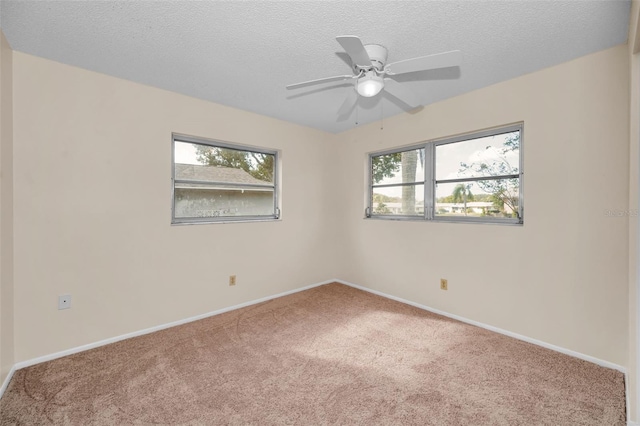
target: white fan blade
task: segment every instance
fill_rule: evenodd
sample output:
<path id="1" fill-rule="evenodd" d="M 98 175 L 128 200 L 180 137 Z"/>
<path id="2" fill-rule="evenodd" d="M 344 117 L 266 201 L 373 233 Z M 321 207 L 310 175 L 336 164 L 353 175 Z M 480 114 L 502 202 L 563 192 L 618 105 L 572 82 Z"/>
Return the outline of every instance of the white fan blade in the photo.
<path id="1" fill-rule="evenodd" d="M 357 101 L 358 95 L 355 89 L 349 90 L 347 96 L 339 109 L 337 113 L 338 116 L 344 116 L 349 114 L 355 105 Z"/>
<path id="2" fill-rule="evenodd" d="M 415 108 L 421 105 L 420 102 L 413 92 L 410 91 L 400 83 L 394 80 L 390 79 L 384 79 L 384 89 L 391 95 L 395 97 L 412 108 Z"/>
<path id="3" fill-rule="evenodd" d="M 344 75 L 342 76 L 336 76 L 324 78 L 293 84 L 286 86 L 287 89 L 294 89 L 304 87 L 311 85 L 323 83 L 328 82 L 344 80 L 357 77 L 353 75 Z"/>
<path id="4" fill-rule="evenodd" d="M 389 64 L 384 68 L 387 74 L 392 75 L 419 71 L 458 66 L 459 66 L 462 60 L 462 55 L 460 51 L 451 51 L 438 54 L 431 55 L 409 59 Z"/>
<path id="5" fill-rule="evenodd" d="M 356 36 L 337 36 L 336 39 L 351 58 L 354 64 L 363 67 L 371 67 L 372 63 L 370 58 L 360 39 Z"/>

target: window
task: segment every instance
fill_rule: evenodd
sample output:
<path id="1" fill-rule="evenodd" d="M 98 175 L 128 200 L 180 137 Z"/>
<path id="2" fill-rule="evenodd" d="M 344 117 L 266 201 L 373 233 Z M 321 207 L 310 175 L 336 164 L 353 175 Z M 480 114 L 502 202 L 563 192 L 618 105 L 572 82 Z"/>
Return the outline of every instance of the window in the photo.
<path id="1" fill-rule="evenodd" d="M 246 147 L 174 134 L 172 139 L 173 151 L 173 190 L 172 223 L 202 223 L 277 219 L 279 215 L 277 204 L 277 172 L 278 156 L 276 151 Z"/>
<path id="2" fill-rule="evenodd" d="M 425 148 L 419 148 L 379 155 L 371 156 L 372 196 L 372 214 L 383 216 L 391 215 L 402 216 L 424 216 L 425 175 L 424 169 Z"/>
<path id="3" fill-rule="evenodd" d="M 416 146 L 370 154 L 369 159 L 370 181 L 367 217 L 394 219 L 415 219 L 445 221 L 508 223 L 523 223 L 522 183 L 523 179 L 522 156 L 522 124 L 462 136 L 426 142 Z"/>

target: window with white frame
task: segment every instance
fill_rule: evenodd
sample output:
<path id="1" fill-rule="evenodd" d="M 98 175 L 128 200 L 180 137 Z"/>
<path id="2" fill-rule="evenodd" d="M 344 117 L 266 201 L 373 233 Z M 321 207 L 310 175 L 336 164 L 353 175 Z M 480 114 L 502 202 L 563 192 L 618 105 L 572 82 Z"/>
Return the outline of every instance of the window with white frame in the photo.
<path id="1" fill-rule="evenodd" d="M 522 140 L 523 124 L 518 124 L 461 136 L 425 142 L 419 145 L 369 154 L 369 198 L 366 216 L 375 218 L 504 223 L 523 224 L 523 193 Z"/>
<path id="2" fill-rule="evenodd" d="M 279 218 L 277 177 L 278 157 L 277 151 L 226 143 L 174 134 L 172 138 L 173 160 L 173 188 L 172 223 L 201 223 L 264 220 Z"/>

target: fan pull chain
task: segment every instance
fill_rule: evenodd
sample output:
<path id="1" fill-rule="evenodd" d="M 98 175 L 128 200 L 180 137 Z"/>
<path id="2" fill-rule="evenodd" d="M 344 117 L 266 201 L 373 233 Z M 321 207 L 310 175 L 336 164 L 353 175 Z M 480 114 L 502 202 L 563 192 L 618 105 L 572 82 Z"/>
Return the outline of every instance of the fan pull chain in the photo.
<path id="1" fill-rule="evenodd" d="M 380 130 L 384 130 L 384 116 L 383 107 L 384 103 L 382 99 L 380 100 L 381 108 L 381 125 Z"/>

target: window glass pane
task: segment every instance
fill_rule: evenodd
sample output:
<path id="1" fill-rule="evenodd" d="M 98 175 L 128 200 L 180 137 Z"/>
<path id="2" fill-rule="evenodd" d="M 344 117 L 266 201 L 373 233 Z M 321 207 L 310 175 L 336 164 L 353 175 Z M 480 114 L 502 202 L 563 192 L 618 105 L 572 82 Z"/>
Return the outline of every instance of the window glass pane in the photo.
<path id="1" fill-rule="evenodd" d="M 507 133 L 436 146 L 435 152 L 436 162 L 436 180 L 443 180 L 460 178 L 510 175 L 519 173 L 519 161 L 520 131 L 515 131 Z"/>
<path id="2" fill-rule="evenodd" d="M 519 188 L 519 178 L 512 179 L 482 180 L 460 183 L 441 183 L 436 185 L 436 192 L 435 215 L 441 217 L 479 217 L 518 218 Z"/>
<path id="3" fill-rule="evenodd" d="M 371 201 L 366 208 L 369 215 L 383 218 L 398 219 L 422 219 L 427 220 L 453 218 L 461 221 L 497 223 L 523 224 L 521 200 L 523 196 L 521 191 L 522 167 L 521 161 L 523 124 L 516 124 L 489 131 L 481 131 L 465 136 L 424 142 L 423 146 L 398 152 L 373 154 L 370 158 L 370 181 L 368 189 Z M 435 208 L 425 211 L 426 204 Z"/>
<path id="4" fill-rule="evenodd" d="M 205 143 L 187 142 L 174 139 L 174 176 L 173 219 L 174 223 L 224 221 L 224 218 L 235 218 L 239 220 L 276 218 L 276 153 L 263 153 L 241 148 L 212 146 Z"/>
<path id="5" fill-rule="evenodd" d="M 374 185 L 387 184 L 422 182 L 424 181 L 424 149 L 416 149 L 407 151 L 376 156 L 372 156 L 372 176 Z"/>
<path id="6" fill-rule="evenodd" d="M 174 196 L 174 213 L 176 218 L 204 218 L 263 215 L 271 217 L 274 213 L 274 194 L 273 189 L 265 188 L 233 188 L 221 186 L 212 186 L 202 185 L 198 187 L 187 184 L 177 184 Z"/>
<path id="7" fill-rule="evenodd" d="M 174 150 L 176 179 L 181 179 L 212 182 L 250 184 L 273 185 L 274 181 L 274 155 L 255 152 L 238 150 L 176 141 Z"/>
<path id="8" fill-rule="evenodd" d="M 373 189 L 373 196 L 372 215 L 400 215 L 423 216 L 424 212 L 424 184 L 415 184 L 417 185 L 397 186 L 386 187 Z"/>

